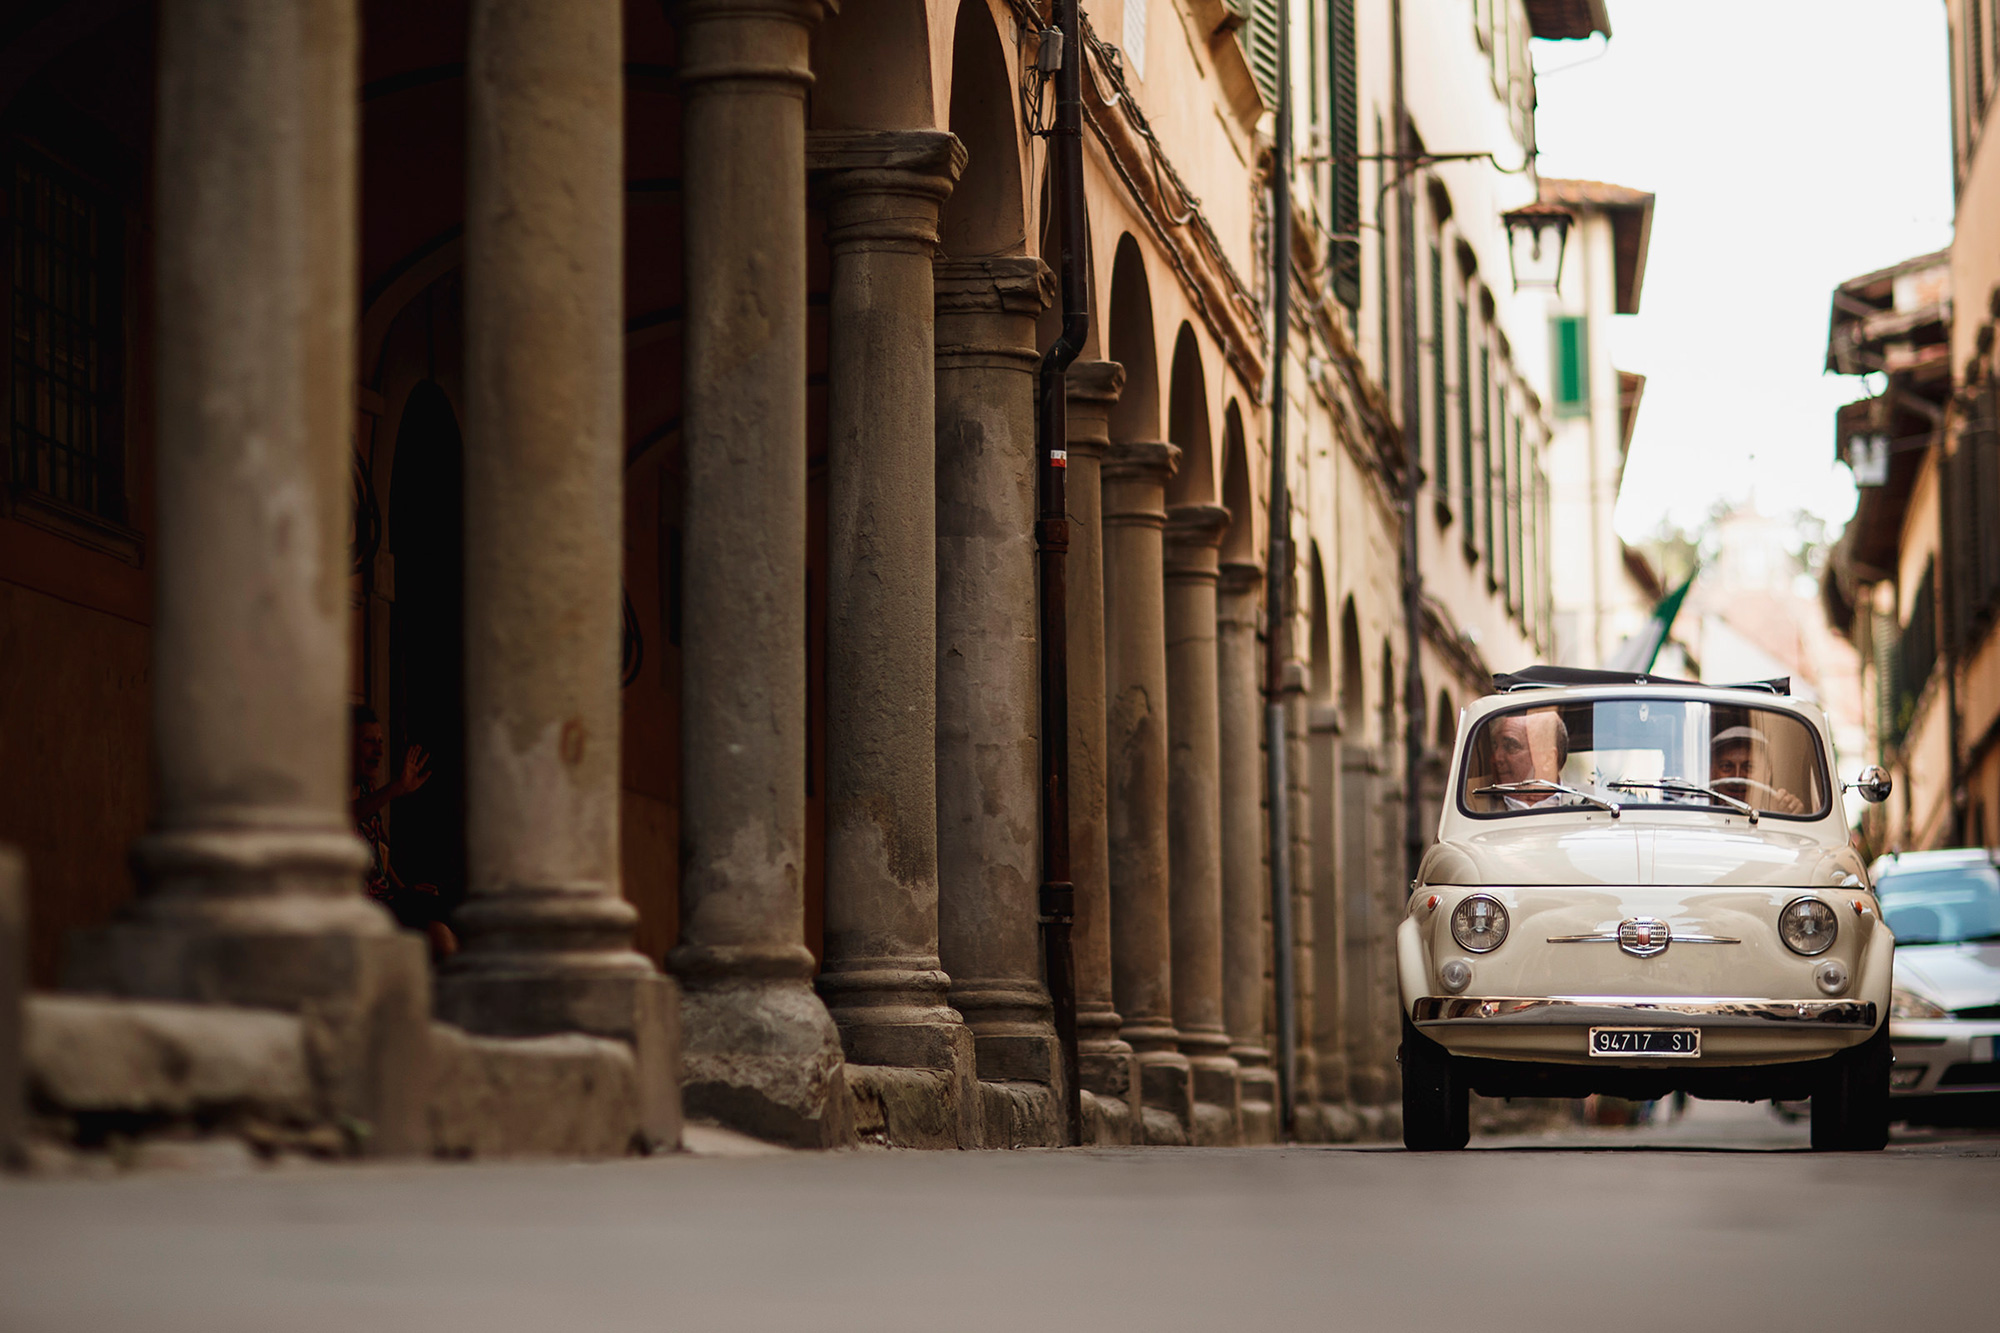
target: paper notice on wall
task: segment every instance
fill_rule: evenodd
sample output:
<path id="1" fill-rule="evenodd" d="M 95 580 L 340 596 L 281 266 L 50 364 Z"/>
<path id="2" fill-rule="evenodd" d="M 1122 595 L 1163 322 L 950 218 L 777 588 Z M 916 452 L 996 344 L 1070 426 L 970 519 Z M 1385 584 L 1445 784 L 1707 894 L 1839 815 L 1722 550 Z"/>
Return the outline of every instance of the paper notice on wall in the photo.
<path id="1" fill-rule="evenodd" d="M 1143 80 L 1145 76 L 1145 53 L 1148 25 L 1148 0 L 1125 0 L 1121 48 L 1126 68 L 1136 77 Z"/>

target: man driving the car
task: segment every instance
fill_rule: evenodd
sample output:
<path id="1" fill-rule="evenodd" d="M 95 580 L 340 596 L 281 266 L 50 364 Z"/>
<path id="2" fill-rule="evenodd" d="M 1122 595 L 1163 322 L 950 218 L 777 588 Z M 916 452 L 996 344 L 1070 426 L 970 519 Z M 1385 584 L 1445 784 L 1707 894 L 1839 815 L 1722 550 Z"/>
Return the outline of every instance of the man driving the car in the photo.
<path id="1" fill-rule="evenodd" d="M 1773 784 L 1768 740 L 1759 730 L 1738 724 L 1716 734 L 1711 746 L 1710 787 L 1764 811 L 1785 814 L 1804 814 L 1807 806 L 1796 795 Z"/>

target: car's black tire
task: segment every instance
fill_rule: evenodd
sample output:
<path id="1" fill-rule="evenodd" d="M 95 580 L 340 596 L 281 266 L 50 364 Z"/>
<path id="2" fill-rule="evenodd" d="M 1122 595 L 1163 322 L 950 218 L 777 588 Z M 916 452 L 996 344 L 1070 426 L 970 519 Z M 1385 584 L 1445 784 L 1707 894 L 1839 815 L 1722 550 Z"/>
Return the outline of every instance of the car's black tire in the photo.
<path id="1" fill-rule="evenodd" d="M 1437 1043 L 1417 1030 L 1405 1013 L 1402 1018 L 1402 1043 L 1399 1054 L 1402 1088 L 1402 1126 L 1405 1148 L 1412 1151 L 1462 1150 L 1469 1142 L 1469 1090 L 1457 1075 L 1451 1056 Z"/>
<path id="2" fill-rule="evenodd" d="M 1868 1040 L 1831 1060 L 1826 1076 L 1811 1098 L 1811 1144 L 1814 1151 L 1880 1151 L 1887 1146 L 1890 1118 L 1889 1083 L 1893 1057 L 1886 1021 Z"/>

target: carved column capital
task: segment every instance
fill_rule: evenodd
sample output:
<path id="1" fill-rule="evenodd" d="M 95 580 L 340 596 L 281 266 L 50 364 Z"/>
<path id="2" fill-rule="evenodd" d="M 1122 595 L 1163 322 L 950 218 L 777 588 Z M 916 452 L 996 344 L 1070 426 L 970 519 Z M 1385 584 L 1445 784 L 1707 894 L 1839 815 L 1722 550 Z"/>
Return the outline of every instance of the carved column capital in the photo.
<path id="1" fill-rule="evenodd" d="M 940 210 L 963 170 L 967 153 L 954 135 L 937 131 L 860 131 L 816 133 L 808 136 L 807 170 L 827 174 L 829 225 L 826 237 L 836 256 L 868 251 L 897 252 L 934 257 L 938 243 Z"/>
<path id="2" fill-rule="evenodd" d="M 737 91 L 749 91 L 760 83 L 801 99 L 814 80 L 810 63 L 809 37 L 812 29 L 827 15 L 838 12 L 837 0 L 681 0 L 678 17 L 683 39 L 679 82 L 692 96 L 707 92 L 714 85 L 737 85 Z"/>
<path id="3" fill-rule="evenodd" d="M 936 304 L 939 316 L 958 314 L 1010 314 L 1037 317 L 1054 299 L 1054 276 L 1045 263 L 1032 255 L 971 259 L 942 259 L 935 266 Z"/>
<path id="4" fill-rule="evenodd" d="M 1120 442 L 1110 446 L 1105 453 L 1104 468 L 1106 479 L 1155 478 L 1162 486 L 1177 472 L 1182 453 L 1179 447 L 1167 442 Z"/>
<path id="5" fill-rule="evenodd" d="M 1124 366 L 1114 361 L 1075 361 L 1066 372 L 1068 447 L 1072 455 L 1101 456 L 1109 446 L 1109 415 L 1122 393 L 1125 381 Z"/>
<path id="6" fill-rule="evenodd" d="M 1261 565 L 1253 562 L 1225 562 L 1218 567 L 1218 591 L 1226 596 L 1256 595 L 1264 581 L 1264 571 Z"/>

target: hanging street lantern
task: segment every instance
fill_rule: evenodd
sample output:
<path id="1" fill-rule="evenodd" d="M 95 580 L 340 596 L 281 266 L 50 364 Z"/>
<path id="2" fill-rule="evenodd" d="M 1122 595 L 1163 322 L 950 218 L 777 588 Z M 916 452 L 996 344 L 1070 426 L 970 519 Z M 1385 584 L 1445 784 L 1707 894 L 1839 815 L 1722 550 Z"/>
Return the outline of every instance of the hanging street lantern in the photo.
<path id="1" fill-rule="evenodd" d="M 1508 229 L 1510 262 L 1515 291 L 1535 287 L 1553 290 L 1560 280 L 1568 230 L 1573 220 L 1572 215 L 1559 205 L 1539 201 L 1502 214 L 1502 219 Z"/>

